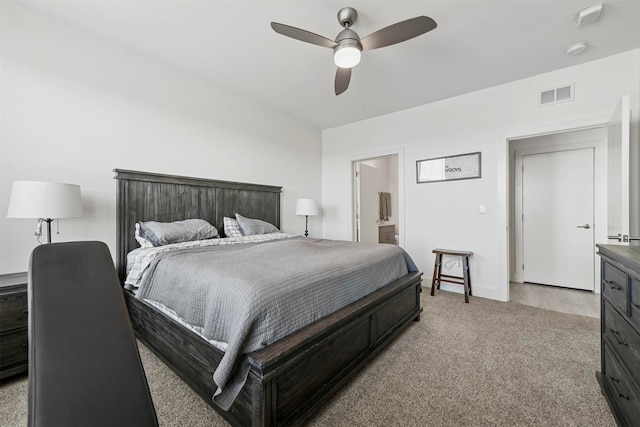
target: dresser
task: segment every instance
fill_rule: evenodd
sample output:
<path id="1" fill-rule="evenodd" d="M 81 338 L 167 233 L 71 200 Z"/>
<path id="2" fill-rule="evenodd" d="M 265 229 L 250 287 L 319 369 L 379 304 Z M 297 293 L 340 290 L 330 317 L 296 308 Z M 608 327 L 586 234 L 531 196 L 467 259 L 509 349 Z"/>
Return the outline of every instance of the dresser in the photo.
<path id="1" fill-rule="evenodd" d="M 28 322 L 27 273 L 16 273 L 12 274 L 0 275 L 0 379 L 28 371 Z"/>
<path id="2" fill-rule="evenodd" d="M 601 371 L 596 374 L 603 394 L 607 400 L 616 420 L 620 426 L 637 426 L 640 419 L 640 247 L 634 247 L 614 245 L 597 245 L 601 261 L 601 278 L 602 282 L 601 305 Z"/>

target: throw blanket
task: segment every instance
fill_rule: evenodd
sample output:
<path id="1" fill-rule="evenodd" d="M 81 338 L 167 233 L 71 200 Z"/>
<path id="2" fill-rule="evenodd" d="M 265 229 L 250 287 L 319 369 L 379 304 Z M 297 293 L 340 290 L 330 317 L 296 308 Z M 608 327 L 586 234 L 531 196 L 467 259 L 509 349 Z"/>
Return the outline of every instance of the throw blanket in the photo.
<path id="1" fill-rule="evenodd" d="M 228 343 L 228 348 L 212 377 L 219 388 L 213 398 L 224 410 L 228 409 L 244 384 L 249 370 L 247 358 L 241 356 L 264 347 L 293 332 L 322 318 L 417 269 L 410 257 L 398 246 L 303 238 L 293 238 L 269 242 L 187 249 L 162 253 L 150 265 L 137 294 L 138 298 L 155 300 L 174 310 L 188 322 L 201 328 L 206 338 Z"/>

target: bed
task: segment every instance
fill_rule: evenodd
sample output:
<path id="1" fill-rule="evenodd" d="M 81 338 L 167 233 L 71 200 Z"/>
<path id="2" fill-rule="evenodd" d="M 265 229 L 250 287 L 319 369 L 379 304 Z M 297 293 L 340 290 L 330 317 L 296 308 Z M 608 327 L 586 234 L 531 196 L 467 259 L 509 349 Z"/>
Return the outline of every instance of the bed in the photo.
<path id="1" fill-rule="evenodd" d="M 225 353 L 198 334 L 125 289 L 125 296 L 133 326 L 138 338 L 232 425 L 259 426 L 299 424 L 311 415 L 404 329 L 420 317 L 421 272 L 411 272 L 350 304 L 280 339 L 246 355 L 248 373 L 243 386 L 226 411 L 211 399 L 217 388 L 212 378 Z M 280 228 L 280 187 L 176 176 L 116 169 L 117 191 L 117 243 L 116 263 L 121 283 L 125 283 L 127 255 L 138 247 L 134 233 L 136 223 L 149 220 L 167 222 L 196 218 L 204 219 L 220 230 L 224 230 L 224 218 L 240 213 L 244 216 L 261 220 Z"/>

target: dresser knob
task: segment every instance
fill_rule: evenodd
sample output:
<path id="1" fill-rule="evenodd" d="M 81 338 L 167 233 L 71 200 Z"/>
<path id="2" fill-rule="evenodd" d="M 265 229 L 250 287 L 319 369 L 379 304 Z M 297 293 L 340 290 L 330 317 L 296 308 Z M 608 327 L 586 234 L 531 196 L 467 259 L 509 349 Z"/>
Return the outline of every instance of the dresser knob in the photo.
<path id="1" fill-rule="evenodd" d="M 609 280 L 605 280 L 603 281 L 613 289 L 617 290 L 621 290 L 622 289 L 613 282 L 614 281 Z"/>
<path id="2" fill-rule="evenodd" d="M 628 395 L 619 392 L 621 391 L 617 390 L 617 387 L 615 387 L 616 389 L 617 394 L 618 392 L 619 397 L 629 400 L 630 399 Z M 620 381 L 619 379 L 615 377 L 609 376 L 609 377 L 613 382 L 620 383 Z"/>

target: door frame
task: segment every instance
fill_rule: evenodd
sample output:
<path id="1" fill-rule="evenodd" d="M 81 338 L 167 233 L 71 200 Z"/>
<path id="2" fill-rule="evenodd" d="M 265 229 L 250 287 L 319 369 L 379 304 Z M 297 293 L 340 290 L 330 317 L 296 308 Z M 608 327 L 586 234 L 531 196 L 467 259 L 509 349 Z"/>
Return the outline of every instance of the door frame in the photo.
<path id="1" fill-rule="evenodd" d="M 632 145 L 631 136 L 631 129 L 632 125 L 631 118 L 631 108 L 629 95 L 624 95 L 609 120 L 608 133 L 608 153 L 613 140 L 617 146 L 618 139 L 620 142 L 621 157 L 615 160 L 625 160 L 617 165 L 621 172 L 620 193 L 620 200 L 616 201 L 621 208 L 617 215 L 620 222 L 620 228 L 615 230 L 608 228 L 607 235 L 615 235 L 618 230 L 622 238 L 622 242 L 610 241 L 606 243 L 615 244 L 619 244 L 627 246 L 631 244 L 632 225 L 630 221 L 631 217 L 631 204 L 633 198 L 630 191 L 631 177 L 631 161 L 632 163 L 631 150 Z M 607 196 L 609 208 L 612 204 L 611 200 Z M 611 157 L 608 160 L 608 167 L 611 167 Z M 616 133 L 612 134 L 613 128 L 616 128 Z M 618 125 L 620 132 L 617 132 Z M 609 221 L 608 226 L 612 223 Z"/>
<path id="2" fill-rule="evenodd" d="M 353 201 L 354 209 L 354 224 L 355 230 L 354 237 L 354 241 L 358 242 L 362 242 L 363 240 L 362 211 L 362 203 L 363 171 L 363 165 L 366 168 L 376 169 L 376 183 L 377 179 L 378 169 L 367 164 L 368 160 L 362 161 L 353 161 L 353 167 L 354 197 Z M 375 241 L 377 242 L 379 234 L 377 228 L 375 231 Z M 371 159 L 372 160 L 390 158 L 387 156 L 386 157 Z M 375 208 L 373 212 L 377 212 L 377 208 Z M 378 192 L 377 185 L 375 191 Z M 376 228 L 379 226 L 378 220 Z"/>
<path id="3" fill-rule="evenodd" d="M 499 300 L 510 301 L 510 286 L 511 276 L 514 269 L 513 261 L 514 249 L 513 237 L 514 233 L 513 214 L 513 169 L 514 165 L 512 148 L 512 144 L 521 139 L 572 131 L 576 131 L 609 126 L 611 119 L 611 112 L 573 118 L 563 121 L 542 123 L 530 126 L 521 125 L 507 131 L 502 148 L 498 154 L 503 161 L 498 173 L 499 177 L 499 182 L 504 184 L 499 190 L 501 200 L 505 200 L 506 204 L 496 211 L 500 216 L 500 220 L 506 225 L 504 239 L 499 248 L 499 256 L 505 261 L 500 268 L 499 277 L 500 283 L 504 283 L 504 287 L 498 287 Z M 633 172 L 635 167 L 636 172 L 630 174 L 630 180 L 637 182 L 637 152 L 640 135 L 638 131 L 638 122 L 632 110 L 631 115 L 631 123 L 630 142 L 631 146 L 630 159 L 630 170 Z M 630 194 L 630 214 L 637 216 L 638 196 Z M 637 232 L 638 225 L 637 221 L 631 224 L 630 233 Z M 596 287 L 596 293 L 600 288 L 600 282 Z M 637 107 L 637 102 L 629 108 Z M 599 269 L 600 263 L 598 262 L 595 267 Z M 608 243 L 607 239 L 602 243 Z"/>
<path id="4" fill-rule="evenodd" d="M 349 206 L 351 222 L 351 232 L 352 240 L 356 242 L 357 232 L 355 199 L 356 195 L 355 188 L 356 184 L 355 169 L 355 163 L 379 158 L 397 156 L 398 178 L 398 214 L 396 219 L 396 223 L 398 230 L 398 245 L 404 248 L 405 238 L 405 158 L 404 147 L 391 147 L 384 150 L 369 152 L 354 153 L 349 157 L 350 183 L 350 198 L 351 202 Z"/>
<path id="5" fill-rule="evenodd" d="M 527 155 L 587 148 L 594 148 L 594 217 L 594 239 L 595 243 L 607 242 L 606 201 L 607 170 L 606 161 L 606 124 L 578 129 L 569 129 L 562 131 L 546 133 L 529 137 L 513 138 L 508 141 L 515 143 L 539 137 L 558 135 L 568 135 L 573 133 L 591 130 L 596 130 L 603 133 L 604 137 L 588 138 L 584 140 L 564 143 L 539 141 L 532 146 L 513 149 L 512 169 L 510 175 L 513 186 L 510 220 L 512 225 L 510 241 L 513 246 L 510 252 L 510 281 L 523 282 L 522 269 L 517 267 L 522 265 L 523 257 L 522 222 L 518 220 L 522 214 L 522 157 Z M 600 293 L 601 285 L 600 280 L 600 266 L 594 244 L 593 253 L 593 288 L 595 293 Z"/>

